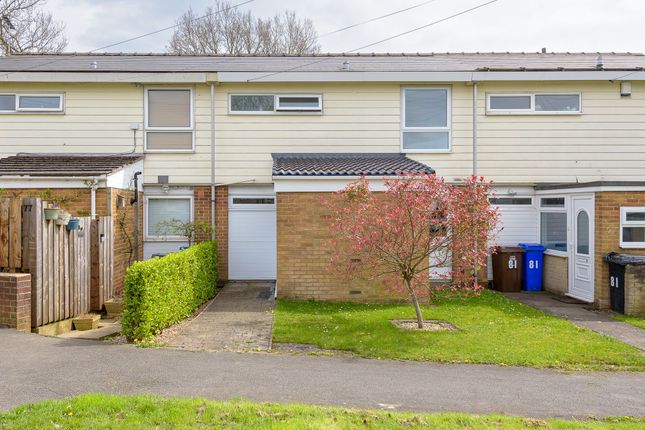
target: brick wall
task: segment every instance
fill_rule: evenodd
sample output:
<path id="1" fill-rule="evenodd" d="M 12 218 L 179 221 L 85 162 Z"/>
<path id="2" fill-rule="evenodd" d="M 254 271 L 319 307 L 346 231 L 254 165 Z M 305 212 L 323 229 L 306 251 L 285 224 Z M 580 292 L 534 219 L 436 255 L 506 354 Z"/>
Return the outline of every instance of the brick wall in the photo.
<path id="1" fill-rule="evenodd" d="M 216 236 L 218 251 L 218 281 L 225 282 L 228 278 L 228 186 L 216 186 Z M 193 188 L 194 198 L 194 215 L 195 221 L 200 221 L 210 223 L 211 219 L 211 195 L 210 186 L 197 186 Z M 210 238 L 202 234 L 196 239 L 199 241 L 207 240 Z"/>
<path id="2" fill-rule="evenodd" d="M 625 314 L 645 317 L 645 266 L 628 266 L 625 275 Z"/>
<path id="3" fill-rule="evenodd" d="M 51 193 L 55 196 L 60 197 L 71 198 L 71 200 L 59 204 L 60 207 L 68 211 L 75 216 L 89 216 L 91 209 L 91 192 L 89 188 L 71 188 L 69 189 L 51 189 Z M 96 189 L 96 210 L 98 216 L 106 216 L 110 214 L 110 197 L 109 190 L 104 188 Z M 29 197 L 41 197 L 41 193 L 46 189 L 23 189 L 5 189 L 2 196 L 9 197 L 18 197 L 22 198 Z"/>
<path id="4" fill-rule="evenodd" d="M 137 259 L 135 233 L 135 222 L 136 204 L 130 204 L 131 200 L 135 197 L 135 192 L 130 190 L 110 189 L 111 199 L 111 211 L 113 219 L 114 242 L 113 259 L 114 263 L 113 274 L 113 280 L 116 295 L 120 295 L 123 291 L 125 274 L 128 267 Z M 143 256 L 143 203 L 140 204 L 139 225 L 139 251 L 138 256 Z M 143 200 L 143 193 L 139 193 L 139 198 Z"/>
<path id="5" fill-rule="evenodd" d="M 543 269 L 543 285 L 545 290 L 560 295 L 565 295 L 568 291 L 568 257 L 556 256 L 545 254 L 544 256 Z"/>
<path id="6" fill-rule="evenodd" d="M 27 332 L 31 332 L 31 276 L 27 274 L 0 273 L 0 326 L 6 326 Z"/>
<path id="7" fill-rule="evenodd" d="M 617 252 L 629 254 L 645 254 L 645 249 L 626 249 L 620 248 L 620 206 L 645 206 L 645 192 L 598 192 L 595 196 L 595 306 L 607 309 L 610 305 L 608 281 L 609 277 L 609 268 L 607 263 L 603 261 L 603 257 L 610 252 Z"/>
<path id="8" fill-rule="evenodd" d="M 330 195 L 325 193 L 277 193 L 277 281 L 278 297 L 288 299 L 308 299 L 338 301 L 377 302 L 401 300 L 401 297 L 385 289 L 378 282 L 354 280 L 349 282 L 336 278 L 330 270 L 330 259 L 331 251 L 326 208 L 321 204 L 321 197 Z"/>

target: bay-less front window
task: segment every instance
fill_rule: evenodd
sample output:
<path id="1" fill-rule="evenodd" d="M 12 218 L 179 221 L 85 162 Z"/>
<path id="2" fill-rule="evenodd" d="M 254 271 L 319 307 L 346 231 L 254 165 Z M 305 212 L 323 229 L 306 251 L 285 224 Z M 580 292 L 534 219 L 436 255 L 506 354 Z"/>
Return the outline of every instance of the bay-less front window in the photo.
<path id="1" fill-rule="evenodd" d="M 568 215 L 566 211 L 565 197 L 542 197 L 540 200 L 540 241 L 543 246 L 550 250 L 567 252 L 567 223 Z"/>
<path id="2" fill-rule="evenodd" d="M 175 238 L 182 239 L 172 227 L 181 223 L 188 223 L 192 221 L 192 199 L 189 197 L 175 197 L 171 198 L 161 197 L 147 197 L 146 237 L 160 239 Z"/>
<path id="3" fill-rule="evenodd" d="M 487 94 L 487 114 L 576 114 L 581 113 L 581 93 L 533 93 L 531 94 Z"/>
<path id="4" fill-rule="evenodd" d="M 451 149 L 450 112 L 450 89 L 446 87 L 411 87 L 402 89 L 401 149 L 405 152 L 447 152 Z"/>
<path id="5" fill-rule="evenodd" d="M 193 151 L 193 125 L 194 124 L 193 113 L 192 90 L 188 89 L 146 89 L 145 149 L 149 151 Z"/>
<path id="6" fill-rule="evenodd" d="M 295 114 L 318 113 L 322 113 L 322 96 L 318 94 L 309 95 L 303 94 L 229 94 L 229 114 L 269 114 L 290 113 Z"/>
<path id="7" fill-rule="evenodd" d="M 645 207 L 621 207 L 620 236 L 620 246 L 623 248 L 645 248 Z"/>
<path id="8" fill-rule="evenodd" d="M 63 112 L 63 95 L 59 94 L 0 94 L 0 112 L 6 113 L 19 112 Z"/>

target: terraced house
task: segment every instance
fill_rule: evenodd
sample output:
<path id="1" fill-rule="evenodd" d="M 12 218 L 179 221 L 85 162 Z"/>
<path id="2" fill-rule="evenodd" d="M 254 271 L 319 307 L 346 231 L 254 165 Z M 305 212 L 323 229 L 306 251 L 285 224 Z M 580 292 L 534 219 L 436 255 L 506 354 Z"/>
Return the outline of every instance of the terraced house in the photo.
<path id="1" fill-rule="evenodd" d="M 164 236 L 158 223 L 168 219 L 199 220 L 215 224 L 220 254 L 219 271 L 221 280 L 276 279 L 278 297 L 368 301 L 384 298 L 369 283 L 346 285 L 329 277 L 326 227 L 320 197 L 365 174 L 379 188 L 384 177 L 403 171 L 433 171 L 454 182 L 475 172 L 495 181 L 503 228 L 499 243 L 542 242 L 548 249 L 545 264 L 546 288 L 604 307 L 608 306 L 608 268 L 601 258 L 609 252 L 645 253 L 645 56 L 637 53 L 544 53 L 367 54 L 300 57 L 127 55 L 111 54 L 22 55 L 0 58 L 0 189 L 78 188 L 81 178 L 100 178 L 99 188 L 114 189 L 114 194 L 133 193 L 135 180 L 142 191 L 139 235 L 144 259 L 186 246 L 185 238 Z M 105 157 L 124 157 L 117 167 L 98 173 L 69 171 L 61 167 Z M 46 159 L 35 172 L 27 167 L 36 154 Z"/>

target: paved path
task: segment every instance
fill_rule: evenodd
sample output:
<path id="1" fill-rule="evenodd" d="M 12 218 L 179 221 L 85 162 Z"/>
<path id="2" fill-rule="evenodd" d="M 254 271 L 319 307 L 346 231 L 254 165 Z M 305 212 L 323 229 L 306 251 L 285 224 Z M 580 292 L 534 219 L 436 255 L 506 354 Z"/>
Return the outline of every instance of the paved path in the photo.
<path id="1" fill-rule="evenodd" d="M 372 408 L 390 408 L 420 411 L 459 411 L 475 413 L 502 413 L 538 417 L 575 417 L 645 414 L 645 373 L 562 373 L 531 368 L 435 364 L 370 360 L 346 357 L 323 357 L 268 353 L 192 352 L 169 349 L 147 349 L 98 341 L 51 338 L 0 328 L 0 411 L 27 402 L 76 395 L 87 392 L 102 392 L 122 394 L 151 393 L 167 396 L 196 396 L 214 399 L 228 399 L 241 396 L 255 401 L 300 402 Z"/>
<path id="2" fill-rule="evenodd" d="M 626 323 L 611 319 L 605 312 L 593 311 L 587 309 L 588 305 L 570 303 L 566 303 L 554 299 L 551 294 L 544 292 L 534 292 L 532 293 L 507 293 L 507 296 L 526 304 L 542 310 L 553 315 L 566 319 L 577 325 L 588 329 L 617 339 L 645 351 L 645 330 Z"/>
<path id="3" fill-rule="evenodd" d="M 212 302 L 194 319 L 186 323 L 177 334 L 166 340 L 167 346 L 175 348 L 196 351 L 200 350 L 215 351 L 221 350 L 238 351 L 269 351 L 271 344 L 271 336 L 273 320 L 274 294 L 274 284 L 270 282 L 231 282 L 226 285 Z"/>

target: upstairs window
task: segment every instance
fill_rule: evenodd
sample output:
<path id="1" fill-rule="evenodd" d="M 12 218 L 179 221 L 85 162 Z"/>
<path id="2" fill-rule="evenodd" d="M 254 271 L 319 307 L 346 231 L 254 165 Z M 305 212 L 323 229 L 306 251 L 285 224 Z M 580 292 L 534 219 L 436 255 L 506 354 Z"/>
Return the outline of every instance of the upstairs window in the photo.
<path id="1" fill-rule="evenodd" d="M 318 113 L 322 112 L 322 95 L 292 94 L 284 94 L 280 95 L 270 94 L 231 94 L 229 97 L 229 114 L 265 114 L 288 113 Z"/>
<path id="2" fill-rule="evenodd" d="M 487 99 L 487 114 L 577 114 L 581 113 L 581 94 L 577 93 L 568 93 L 564 94 L 560 93 L 544 93 L 526 94 L 488 94 Z"/>
<path id="3" fill-rule="evenodd" d="M 63 94 L 0 94 L 0 112 L 6 113 L 25 112 L 63 112 Z"/>
<path id="4" fill-rule="evenodd" d="M 145 137 L 145 150 L 150 151 L 192 151 L 194 147 L 194 135 L 193 98 L 191 89 L 147 89 L 146 94 Z"/>
<path id="5" fill-rule="evenodd" d="M 405 152 L 449 152 L 451 147 L 450 112 L 450 87 L 409 87 L 402 90 L 401 148 Z"/>
<path id="6" fill-rule="evenodd" d="M 623 248 L 645 248 L 645 207 L 621 207 L 620 238 L 620 246 Z"/>

